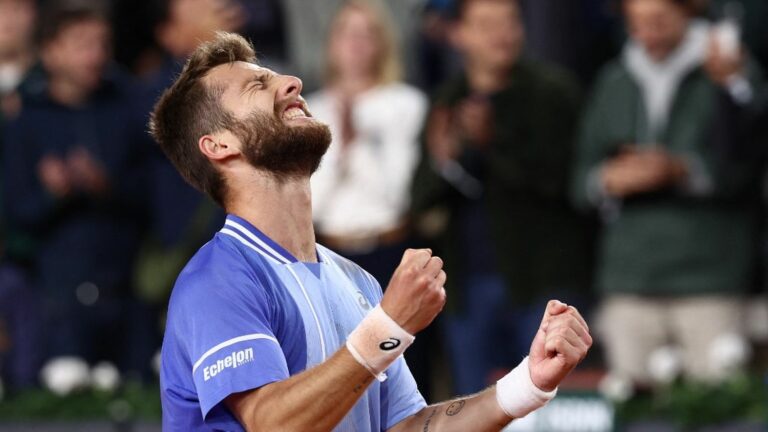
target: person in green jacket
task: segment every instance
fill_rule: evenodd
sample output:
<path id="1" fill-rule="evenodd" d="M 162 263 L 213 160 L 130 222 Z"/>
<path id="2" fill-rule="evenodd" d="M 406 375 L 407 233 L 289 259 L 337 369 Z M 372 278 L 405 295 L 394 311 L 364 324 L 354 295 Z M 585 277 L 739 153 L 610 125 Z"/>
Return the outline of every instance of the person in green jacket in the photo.
<path id="1" fill-rule="evenodd" d="M 562 71 L 521 58 L 524 34 L 517 0 L 475 0 L 460 2 L 452 37 L 465 59 L 465 72 L 445 84 L 432 103 L 423 139 L 423 156 L 412 183 L 412 207 L 417 227 L 431 239 L 445 261 L 447 272 L 448 308 L 443 324 L 457 393 L 473 393 L 487 387 L 492 369 L 508 365 L 526 354 L 525 342 L 535 333 L 542 299 L 554 295 L 571 304 L 579 304 L 588 289 L 591 264 L 591 224 L 570 206 L 567 190 L 580 99 L 573 79 Z"/>
<path id="2" fill-rule="evenodd" d="M 759 165 L 756 161 L 727 158 L 723 150 L 740 135 L 722 123 L 731 116 L 727 107 L 752 104 L 761 90 L 760 77 L 734 39 L 730 42 L 710 24 L 693 18 L 693 0 L 623 0 L 630 38 L 620 58 L 607 66 L 597 81 L 582 125 L 573 190 L 574 199 L 584 209 L 598 209 L 603 217 L 595 284 L 604 298 L 599 326 L 612 378 L 638 385 L 652 385 L 655 381 L 674 379 L 676 369 L 695 381 L 717 381 L 748 360 L 742 329 L 742 297 L 755 282 L 755 266 L 759 232 Z"/>

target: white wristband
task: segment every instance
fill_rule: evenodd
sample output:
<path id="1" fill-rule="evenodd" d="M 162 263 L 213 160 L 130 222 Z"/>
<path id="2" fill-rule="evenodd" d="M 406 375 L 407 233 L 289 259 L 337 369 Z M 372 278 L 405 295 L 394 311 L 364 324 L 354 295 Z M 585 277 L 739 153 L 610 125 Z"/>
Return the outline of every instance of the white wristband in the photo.
<path id="1" fill-rule="evenodd" d="M 529 361 L 527 356 L 518 366 L 497 382 L 496 389 L 496 398 L 499 405 L 506 414 L 511 417 L 517 419 L 524 417 L 531 412 L 547 404 L 557 394 L 557 388 L 550 392 L 546 392 L 538 388 L 532 381 L 530 377 Z"/>
<path id="2" fill-rule="evenodd" d="M 401 328 L 378 304 L 360 323 L 349 336 L 346 343 L 347 348 L 355 359 L 375 376 L 381 382 L 385 381 L 387 375 L 383 373 L 389 365 L 397 359 L 416 338 Z"/>

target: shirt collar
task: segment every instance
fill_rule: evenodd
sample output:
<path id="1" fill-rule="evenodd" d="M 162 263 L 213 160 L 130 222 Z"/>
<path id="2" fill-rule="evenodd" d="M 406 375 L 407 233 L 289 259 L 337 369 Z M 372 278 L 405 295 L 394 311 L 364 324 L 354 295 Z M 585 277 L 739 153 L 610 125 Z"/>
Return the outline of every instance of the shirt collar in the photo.
<path id="1" fill-rule="evenodd" d="M 249 245 L 261 253 L 284 264 L 289 264 L 299 262 L 293 255 L 246 220 L 236 215 L 229 214 L 227 216 L 223 230 L 229 230 L 235 233 Z"/>

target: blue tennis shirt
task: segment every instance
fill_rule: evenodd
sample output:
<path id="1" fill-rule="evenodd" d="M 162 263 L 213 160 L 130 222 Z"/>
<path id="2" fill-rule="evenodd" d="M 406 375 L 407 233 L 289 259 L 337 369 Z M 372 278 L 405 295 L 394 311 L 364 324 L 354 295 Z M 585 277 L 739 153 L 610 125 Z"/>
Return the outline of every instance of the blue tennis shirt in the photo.
<path id="1" fill-rule="evenodd" d="M 317 246 L 318 263 L 301 263 L 284 249 L 242 218 L 230 214 L 221 230 L 193 257 L 179 276 L 171 296 L 163 345 L 160 377 L 164 431 L 244 431 L 242 427 L 223 402 L 227 396 L 286 379 L 324 361 L 344 345 L 347 337 L 383 295 L 376 280 L 358 266 L 321 246 Z M 375 381 L 334 431 L 342 432 L 384 431 L 427 406 L 402 356 L 387 371 L 388 379 L 382 383 Z"/>

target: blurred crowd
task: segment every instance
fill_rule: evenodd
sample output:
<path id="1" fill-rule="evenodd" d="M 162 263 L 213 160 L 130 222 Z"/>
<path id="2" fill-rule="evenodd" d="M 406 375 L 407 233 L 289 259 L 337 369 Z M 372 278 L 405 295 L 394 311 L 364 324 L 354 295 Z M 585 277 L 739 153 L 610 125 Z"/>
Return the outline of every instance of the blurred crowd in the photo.
<path id="1" fill-rule="evenodd" d="M 64 392 L 95 379 L 89 371 L 109 368 L 129 379 L 153 381 L 167 297 L 184 262 L 222 226 L 223 211 L 185 183 L 146 134 L 149 111 L 197 45 L 219 30 L 240 32 L 253 42 L 263 65 L 301 78 L 311 113 L 331 127 L 334 140 L 311 184 L 318 241 L 365 267 L 385 288 L 406 247 L 430 247 L 446 260 L 449 304 L 438 322 L 405 355 L 428 400 L 436 365 L 444 362 L 451 372 L 453 393 L 468 394 L 488 386 L 497 370 L 514 366 L 527 352 L 546 300 L 555 296 L 587 313 L 600 348 L 587 365 L 606 367 L 601 389 L 616 399 L 678 378 L 715 383 L 754 366 L 753 348 L 768 341 L 768 316 L 750 313 L 764 296 L 767 240 L 765 233 L 768 92 L 763 71 L 768 65 L 768 34 L 760 28 L 768 17 L 768 2 L 753 0 L 0 0 L 0 376 L 9 390 L 45 385 Z"/>

